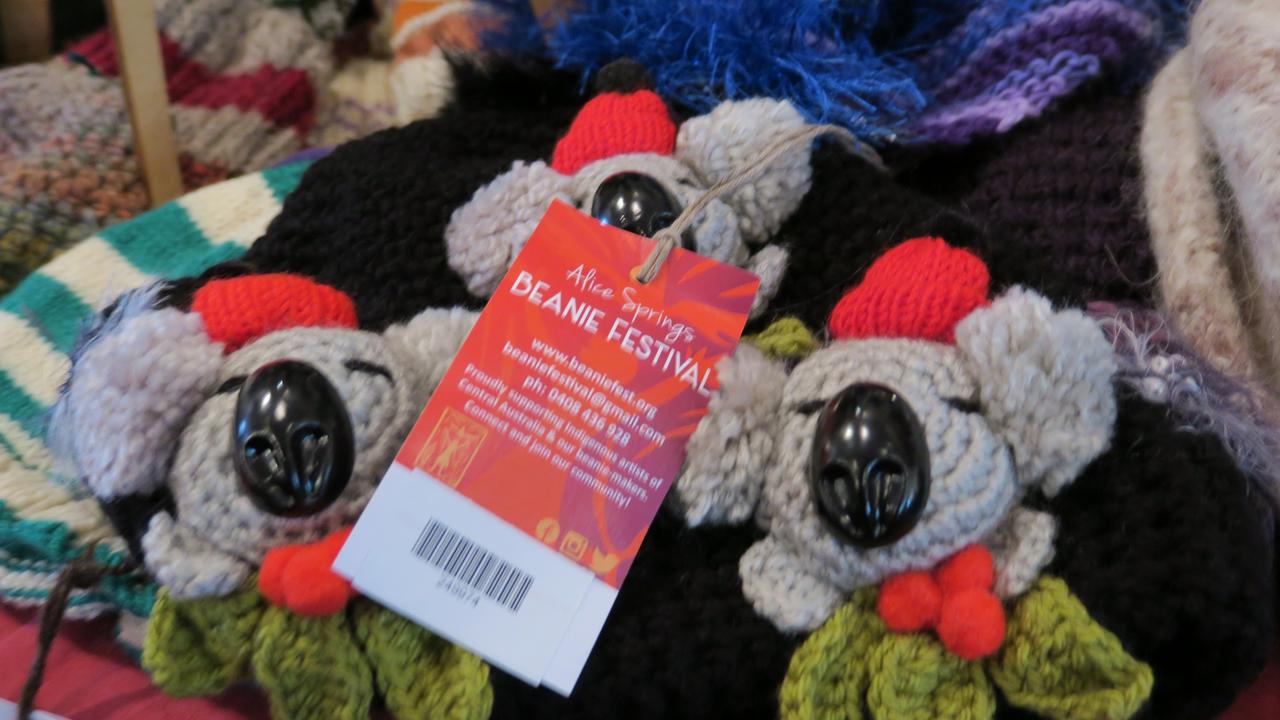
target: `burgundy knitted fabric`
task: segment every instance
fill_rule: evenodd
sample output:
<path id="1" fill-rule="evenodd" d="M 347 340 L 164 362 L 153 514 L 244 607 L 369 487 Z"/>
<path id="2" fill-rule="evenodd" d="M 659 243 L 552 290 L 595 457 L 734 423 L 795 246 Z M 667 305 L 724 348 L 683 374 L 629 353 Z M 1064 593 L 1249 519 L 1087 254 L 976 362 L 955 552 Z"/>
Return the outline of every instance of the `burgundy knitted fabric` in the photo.
<path id="1" fill-rule="evenodd" d="M 1057 295 L 1073 296 L 1072 290 L 1087 288 L 1092 299 L 1126 300 L 1152 304 L 1155 291 L 1155 264 L 1141 208 L 1141 192 L 1136 144 L 1139 128 L 1138 93 L 1117 94 L 1097 85 L 1087 93 L 1065 103 L 1057 113 L 1022 126 L 1005 135 L 955 151 L 938 150 L 929 155 L 899 158 L 903 165 L 919 162 L 901 174 L 900 181 L 946 204 L 964 209 L 983 225 L 992 242 L 1028 258 L 1053 257 L 1052 274 L 1043 278 L 1044 288 Z"/>

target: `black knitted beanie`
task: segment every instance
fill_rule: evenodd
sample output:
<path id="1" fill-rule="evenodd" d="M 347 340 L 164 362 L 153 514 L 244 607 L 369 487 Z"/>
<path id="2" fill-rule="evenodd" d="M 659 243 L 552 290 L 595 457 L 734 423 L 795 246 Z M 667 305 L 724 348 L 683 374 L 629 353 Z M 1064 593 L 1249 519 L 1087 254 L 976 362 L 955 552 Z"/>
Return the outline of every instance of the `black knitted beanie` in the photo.
<path id="1" fill-rule="evenodd" d="M 747 329 L 756 332 L 783 315 L 797 317 L 817 332 L 836 303 L 879 255 L 908 238 L 933 235 L 972 250 L 988 264 L 994 293 L 1018 283 L 1038 289 L 1057 304 L 1078 306 L 1095 299 L 1150 299 L 1140 280 L 1150 276 L 1150 256 L 1127 211 L 1122 189 L 1129 175 L 1123 98 L 1082 100 L 1049 119 L 959 155 L 913 158 L 907 185 L 828 144 L 819 143 L 812 157 L 812 188 L 772 240 L 791 252 L 785 276 L 767 311 Z M 1261 506 L 1217 438 L 1186 432 L 1164 407 L 1129 396 L 1123 388 L 1111 448 L 1088 466 L 1069 488 L 1041 506 L 1058 518 L 1059 532 L 1051 572 L 1062 578 L 1096 621 L 1116 635 L 1130 655 L 1152 666 L 1156 683 L 1145 713 L 1152 718 L 1210 718 L 1259 672 L 1274 639 L 1272 545 Z M 212 277 L 291 272 L 338 289 L 353 299 L 360 329 L 380 330 L 430 307 L 483 307 L 446 262 L 444 232 L 454 211 L 516 160 L 546 160 L 584 102 L 569 77 L 505 66 L 489 73 L 459 66 L 457 102 L 442 115 L 344 145 L 312 166 L 270 227 L 241 260 L 169 287 L 168 303 L 186 309 L 195 290 Z M 770 718 L 778 716 L 778 693 L 793 653 L 804 638 L 781 633 L 743 599 L 738 561 L 760 534 L 751 526 L 688 529 L 667 506 L 652 527 L 573 695 L 568 700 L 493 670 L 494 718 Z"/>

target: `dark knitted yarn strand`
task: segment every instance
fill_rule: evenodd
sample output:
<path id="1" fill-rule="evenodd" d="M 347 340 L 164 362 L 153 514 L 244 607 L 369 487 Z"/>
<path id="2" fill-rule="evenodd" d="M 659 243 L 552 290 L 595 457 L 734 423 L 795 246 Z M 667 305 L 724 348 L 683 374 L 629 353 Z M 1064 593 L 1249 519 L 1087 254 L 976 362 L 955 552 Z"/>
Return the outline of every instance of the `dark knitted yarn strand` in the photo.
<path id="1" fill-rule="evenodd" d="M 82 556 L 71 561 L 62 569 L 41 610 L 39 624 L 36 653 L 21 691 L 17 707 L 17 720 L 29 720 L 34 709 L 35 698 L 42 684 L 49 653 L 66 611 L 72 590 L 92 588 L 105 578 L 130 573 L 136 568 L 132 563 L 121 565 L 109 565 L 95 560 L 97 543 L 93 543 Z"/>

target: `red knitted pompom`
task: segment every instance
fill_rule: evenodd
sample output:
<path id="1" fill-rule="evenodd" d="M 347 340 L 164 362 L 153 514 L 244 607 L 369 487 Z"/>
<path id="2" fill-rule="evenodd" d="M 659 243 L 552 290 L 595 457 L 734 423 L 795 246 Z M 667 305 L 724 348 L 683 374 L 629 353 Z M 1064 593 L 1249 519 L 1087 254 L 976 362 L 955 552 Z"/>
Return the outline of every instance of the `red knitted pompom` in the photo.
<path id="1" fill-rule="evenodd" d="M 332 571 L 331 566 L 350 532 L 349 528 L 334 533 L 315 543 L 300 545 L 288 545 L 274 548 L 265 555 L 259 574 L 258 583 L 260 592 L 273 604 L 301 615 L 313 617 L 326 617 L 340 612 L 355 593 L 350 583 Z"/>
<path id="2" fill-rule="evenodd" d="M 888 251 L 872 264 L 861 283 L 844 295 L 831 314 L 828 326 L 833 337 L 843 339 L 877 337 L 923 339 L 938 342 L 953 343 L 956 324 L 973 310 L 986 304 L 989 287 L 989 274 L 986 265 L 970 251 L 950 247 L 945 241 L 935 238 L 919 238 L 907 241 Z"/>
<path id="3" fill-rule="evenodd" d="M 951 594 L 961 590 L 972 589 L 990 590 L 994 582 L 994 564 L 992 555 L 986 547 L 974 544 L 965 548 L 941 563 L 935 571 L 935 579 L 944 594 Z"/>
<path id="4" fill-rule="evenodd" d="M 567 133 L 555 147 L 551 167 L 562 174 L 571 175 L 586 165 L 603 158 L 632 153 L 653 153 L 670 156 L 674 149 L 677 130 L 663 101 L 652 91 L 643 90 L 631 93 L 602 93 L 586 103 L 576 117 Z"/>
<path id="5" fill-rule="evenodd" d="M 209 281 L 195 293 L 191 309 L 200 315 L 211 339 L 224 343 L 224 352 L 231 352 L 254 339 L 277 330 L 294 327 L 358 327 L 354 303 L 345 293 L 299 276 L 284 274 L 265 274 Z"/>
<path id="6" fill-rule="evenodd" d="M 287 608 L 297 614 L 312 617 L 327 617 L 342 611 L 355 593 L 350 582 L 330 570 L 333 559 L 322 554 L 305 552 L 298 555 L 286 568 L 285 577 Z"/>
<path id="7" fill-rule="evenodd" d="M 998 598 L 988 590 L 968 589 L 944 597 L 936 630 L 939 638 L 948 651 L 966 660 L 977 660 L 995 653 L 1003 642 L 1006 630 L 1004 609 Z"/>
<path id="8" fill-rule="evenodd" d="M 929 574 L 922 572 L 907 572 L 892 577 L 882 584 L 877 599 L 877 611 L 889 630 L 896 632 L 915 632 L 936 626 L 942 600 L 938 585 Z"/>

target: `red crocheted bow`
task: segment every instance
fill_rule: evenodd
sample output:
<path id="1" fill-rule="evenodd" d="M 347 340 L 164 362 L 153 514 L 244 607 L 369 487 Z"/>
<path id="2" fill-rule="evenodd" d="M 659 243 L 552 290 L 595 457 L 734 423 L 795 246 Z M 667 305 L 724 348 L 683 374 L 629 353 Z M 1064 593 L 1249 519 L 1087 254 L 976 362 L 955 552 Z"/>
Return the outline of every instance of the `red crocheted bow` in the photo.
<path id="1" fill-rule="evenodd" d="M 981 545 L 970 545 L 943 562 L 931 573 L 917 571 L 898 574 L 882 584 L 877 601 L 877 612 L 890 630 L 903 633 L 933 630 L 948 651 L 967 660 L 977 660 L 995 653 L 1002 644 L 1005 633 L 1004 607 L 992 591 L 994 580 L 994 563 L 990 552 Z"/>
<path id="2" fill-rule="evenodd" d="M 333 572 L 331 566 L 352 529 L 348 528 L 334 533 L 315 543 L 279 546 L 268 551 L 260 569 L 258 580 L 259 591 L 271 603 L 300 615 L 315 617 L 325 617 L 341 612 L 356 593 L 349 581 Z"/>

